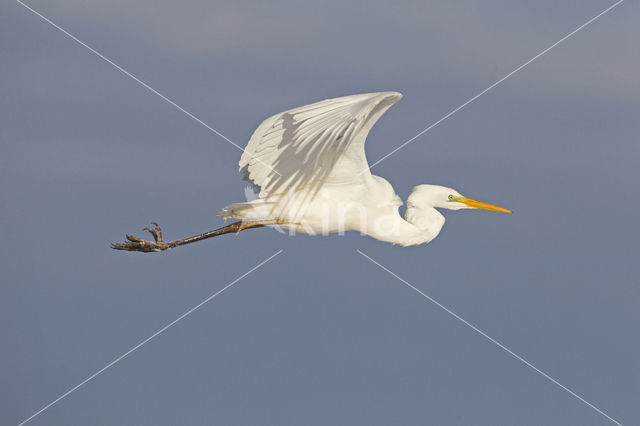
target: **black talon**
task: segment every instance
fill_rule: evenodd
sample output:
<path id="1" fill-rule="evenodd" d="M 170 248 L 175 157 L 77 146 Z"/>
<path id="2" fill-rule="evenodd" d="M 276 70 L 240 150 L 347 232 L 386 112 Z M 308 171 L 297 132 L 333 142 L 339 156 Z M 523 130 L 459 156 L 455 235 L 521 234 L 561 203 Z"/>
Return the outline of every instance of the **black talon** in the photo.
<path id="1" fill-rule="evenodd" d="M 146 227 L 142 230 L 148 231 L 153 237 L 156 243 L 157 242 L 159 241 L 159 237 L 157 231 L 148 227 Z"/>
<path id="2" fill-rule="evenodd" d="M 162 232 L 161 228 L 158 224 L 157 222 L 151 222 L 154 226 L 155 224 L 155 230 L 158 236 L 157 242 L 163 242 L 162 236 Z"/>

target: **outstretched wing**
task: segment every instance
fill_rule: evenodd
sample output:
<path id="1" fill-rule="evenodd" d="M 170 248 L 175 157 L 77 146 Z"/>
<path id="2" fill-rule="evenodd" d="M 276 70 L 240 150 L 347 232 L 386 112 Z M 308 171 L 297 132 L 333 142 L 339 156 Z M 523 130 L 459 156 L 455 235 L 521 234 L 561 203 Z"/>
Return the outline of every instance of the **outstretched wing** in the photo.
<path id="1" fill-rule="evenodd" d="M 364 147 L 365 140 L 371 128 L 384 112 L 403 96 L 397 92 L 380 92 L 334 98 L 289 110 L 266 119 L 254 132 L 239 162 L 240 170 L 244 177 L 260 189 L 260 198 L 303 189 L 308 194 L 315 194 L 322 185 L 348 183 L 370 177 Z"/>

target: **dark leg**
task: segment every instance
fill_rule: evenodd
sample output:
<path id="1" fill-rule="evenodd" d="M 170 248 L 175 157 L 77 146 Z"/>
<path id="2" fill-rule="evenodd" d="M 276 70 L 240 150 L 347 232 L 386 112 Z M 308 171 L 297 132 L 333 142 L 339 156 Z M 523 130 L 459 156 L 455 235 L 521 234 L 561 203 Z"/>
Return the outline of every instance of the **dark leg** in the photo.
<path id="1" fill-rule="evenodd" d="M 183 239 L 166 242 L 162 240 L 162 231 L 160 227 L 157 223 L 153 222 L 154 228 L 143 228 L 153 236 L 154 241 L 145 240 L 131 235 L 126 235 L 127 242 L 123 243 L 112 243 L 111 248 L 118 250 L 136 251 L 145 252 L 158 252 L 167 250 L 176 247 L 224 234 L 231 233 L 236 233 L 246 229 L 261 227 L 276 222 L 235 222 L 221 228 L 201 234 Z"/>

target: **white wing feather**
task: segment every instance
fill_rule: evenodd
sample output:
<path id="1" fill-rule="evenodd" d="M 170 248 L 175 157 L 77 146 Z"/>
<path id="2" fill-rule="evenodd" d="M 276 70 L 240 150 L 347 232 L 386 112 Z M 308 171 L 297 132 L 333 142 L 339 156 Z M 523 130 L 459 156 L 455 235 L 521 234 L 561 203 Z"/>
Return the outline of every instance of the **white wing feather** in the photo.
<path id="1" fill-rule="evenodd" d="M 303 189 L 310 194 L 316 193 L 322 185 L 350 183 L 357 179 L 370 178 L 364 147 L 365 140 L 371 128 L 384 112 L 403 96 L 398 92 L 381 92 L 347 96 L 326 100 L 289 110 L 266 119 L 256 130 L 249 141 L 239 163 L 240 170 L 244 177 L 260 188 L 259 197 L 264 199 L 271 195 L 283 194 L 287 191 Z"/>

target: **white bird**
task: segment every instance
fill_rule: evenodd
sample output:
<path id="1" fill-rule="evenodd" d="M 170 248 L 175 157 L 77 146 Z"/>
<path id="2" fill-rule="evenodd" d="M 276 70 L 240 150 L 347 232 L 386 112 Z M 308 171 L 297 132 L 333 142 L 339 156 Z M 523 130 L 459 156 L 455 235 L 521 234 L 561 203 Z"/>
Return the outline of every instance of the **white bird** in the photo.
<path id="1" fill-rule="evenodd" d="M 283 112 L 268 118 L 256 129 L 249 141 L 239 162 L 240 171 L 255 187 L 259 197 L 250 201 L 231 204 L 223 208 L 219 216 L 241 220 L 221 228 L 192 237 L 168 242 L 163 241 L 160 227 L 144 228 L 154 236 L 154 242 L 127 235 L 127 242 L 111 245 L 116 249 L 147 252 L 160 251 L 219 235 L 262 226 L 275 227 L 297 233 L 312 234 L 325 234 L 348 231 L 357 231 L 382 241 L 407 246 L 428 243 L 438 235 L 446 219 L 437 209 L 482 209 L 511 213 L 508 209 L 466 198 L 454 189 L 436 185 L 417 185 L 408 198 L 404 219 L 398 209 L 403 203 L 387 180 L 371 174 L 365 154 L 365 140 L 371 128 L 388 108 L 403 97 L 399 92 L 380 92 L 353 95 L 329 99 Z"/>

